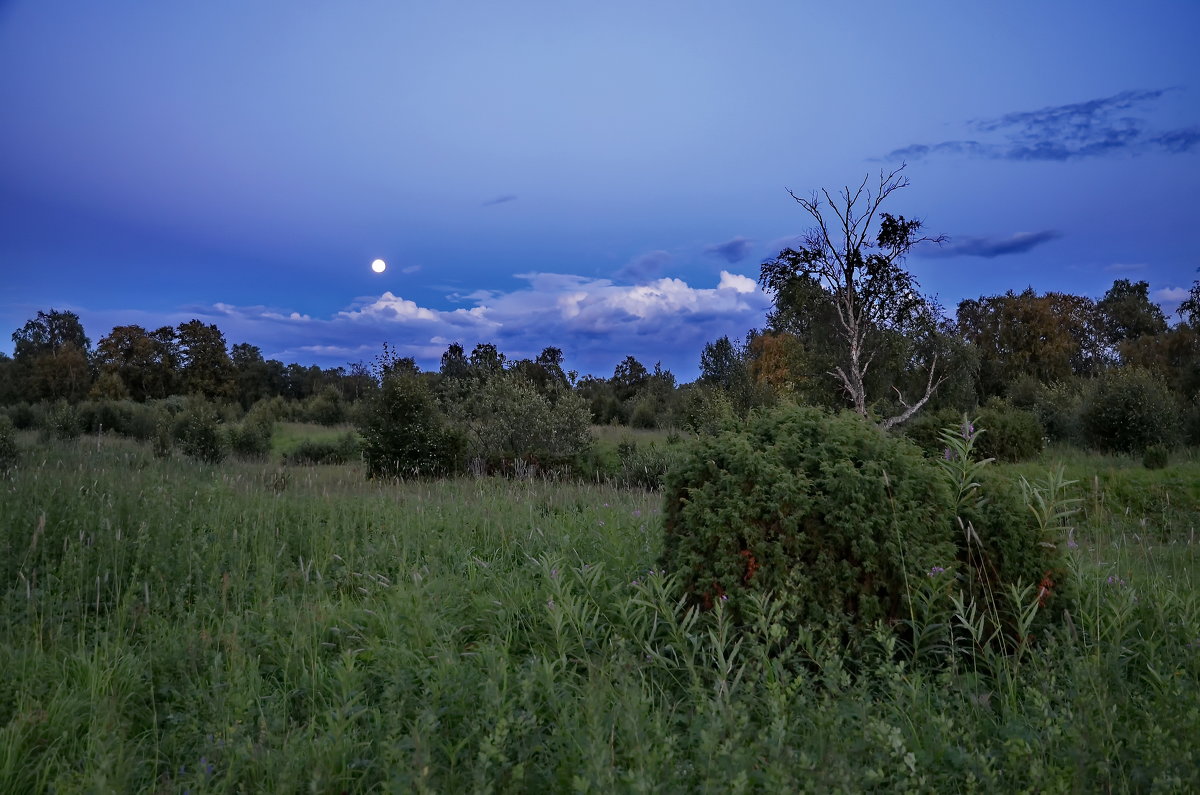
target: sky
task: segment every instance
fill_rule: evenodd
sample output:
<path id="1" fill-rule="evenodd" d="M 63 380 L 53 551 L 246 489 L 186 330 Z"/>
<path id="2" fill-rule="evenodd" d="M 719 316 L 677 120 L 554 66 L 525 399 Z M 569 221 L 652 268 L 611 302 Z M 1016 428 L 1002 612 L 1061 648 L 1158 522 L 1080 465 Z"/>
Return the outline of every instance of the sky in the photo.
<path id="1" fill-rule="evenodd" d="M 0 0 L 0 350 L 12 351 L 9 334 L 42 309 L 76 311 L 94 344 L 116 325 L 162 326 L 196 318 L 219 325 L 229 343 L 250 342 L 270 358 L 329 367 L 373 359 L 386 343 L 431 370 L 449 343 L 492 342 L 514 360 L 557 345 L 569 369 L 606 376 L 628 354 L 692 380 L 705 342 L 763 327 L 770 300 L 756 285 L 760 265 L 812 226 L 790 194 L 853 185 L 903 164 L 910 184 L 883 207 L 949 236 L 949 243 L 912 252 L 906 266 L 950 314 L 961 300 L 1031 287 L 1100 297 L 1117 278 L 1149 282 L 1152 297 L 1172 313 L 1200 272 L 1194 232 L 1200 201 L 1200 2 L 881 2 L 570 2 L 236 1 Z M 382 275 L 369 268 L 376 257 L 389 263 Z"/>

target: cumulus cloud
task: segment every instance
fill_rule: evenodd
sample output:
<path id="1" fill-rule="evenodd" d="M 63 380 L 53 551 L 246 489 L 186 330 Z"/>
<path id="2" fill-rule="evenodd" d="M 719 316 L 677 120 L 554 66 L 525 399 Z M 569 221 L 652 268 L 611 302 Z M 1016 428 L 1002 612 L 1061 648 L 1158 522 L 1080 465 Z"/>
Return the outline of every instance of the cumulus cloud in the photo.
<path id="1" fill-rule="evenodd" d="M 958 155 L 996 159 L 1026 161 L 1062 161 L 1115 154 L 1157 151 L 1176 154 L 1190 151 L 1200 146 L 1200 125 L 1162 131 L 1149 130 L 1147 119 L 1137 114 L 1167 93 L 1166 89 L 1124 91 L 1111 96 L 1073 103 L 1005 114 L 999 117 L 968 121 L 965 126 L 981 136 L 977 139 L 955 139 L 934 143 L 918 143 L 892 150 L 884 160 L 917 160 L 934 155 Z"/>
<path id="2" fill-rule="evenodd" d="M 971 256 L 990 258 L 1027 252 L 1038 246 L 1061 237 L 1061 233 L 1054 230 L 1044 230 L 1031 233 L 1019 233 L 1006 237 L 996 237 L 992 236 L 951 239 L 950 243 L 939 246 L 924 246 L 921 253 L 927 257 L 948 257 Z"/>
<path id="3" fill-rule="evenodd" d="M 711 245 L 705 248 L 705 254 L 719 257 L 731 264 L 735 264 L 748 256 L 752 249 L 754 244 L 752 240 L 739 236 L 725 242 Z"/>
<path id="4" fill-rule="evenodd" d="M 481 290 L 455 299 L 470 305 L 442 310 L 390 292 L 358 299 L 345 309 L 324 317 L 264 306 L 239 306 L 223 303 L 144 320 L 130 319 L 130 313 L 120 312 L 116 323 L 140 322 L 150 328 L 165 324 L 176 325 L 194 317 L 219 326 L 230 343 L 246 341 L 259 346 L 267 358 L 335 366 L 375 357 L 385 340 L 401 355 L 413 355 L 424 368 L 434 368 L 449 342 L 460 342 L 469 349 L 479 342 L 492 342 L 512 358 L 532 357 L 550 344 L 564 349 L 569 367 L 606 376 L 626 355 L 634 355 L 649 366 L 660 360 L 684 381 L 694 377 L 702 345 L 723 335 L 742 335 L 748 327 L 760 326 L 771 301 L 749 276 L 722 270 L 715 287 L 696 287 L 679 278 L 658 278 L 631 285 L 577 275 L 541 272 L 516 274 L 522 285 L 509 291 Z M 89 328 L 97 328 L 94 315 L 81 314 Z"/>
<path id="5" fill-rule="evenodd" d="M 673 255 L 663 250 L 655 250 L 643 254 L 635 258 L 622 267 L 616 274 L 617 278 L 628 281 L 643 281 L 660 275 L 667 264 L 673 260 Z"/>
<path id="6" fill-rule="evenodd" d="M 1179 303 L 1189 297 L 1189 290 L 1182 287 L 1172 287 L 1170 288 L 1163 288 L 1153 291 L 1152 296 L 1156 301 L 1170 303 Z"/>

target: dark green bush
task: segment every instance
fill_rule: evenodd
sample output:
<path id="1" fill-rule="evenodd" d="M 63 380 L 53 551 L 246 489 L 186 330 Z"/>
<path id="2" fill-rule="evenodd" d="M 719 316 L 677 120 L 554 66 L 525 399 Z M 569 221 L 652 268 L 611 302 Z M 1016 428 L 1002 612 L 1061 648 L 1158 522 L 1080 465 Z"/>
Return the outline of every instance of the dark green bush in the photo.
<path id="1" fill-rule="evenodd" d="M 228 440 L 231 451 L 237 456 L 244 459 L 261 460 L 265 459 L 270 455 L 274 428 L 274 422 L 267 417 L 250 414 L 239 424 L 228 426 Z"/>
<path id="2" fill-rule="evenodd" d="M 1098 378 L 1084 399 L 1081 418 L 1088 443 L 1104 452 L 1136 453 L 1153 444 L 1175 445 L 1182 436 L 1177 402 L 1165 382 L 1145 370 L 1126 367 L 1108 372 Z"/>
<path id="3" fill-rule="evenodd" d="M 15 468 L 18 463 L 20 452 L 15 436 L 15 429 L 12 420 L 5 414 L 0 414 L 0 476 Z"/>
<path id="4" fill-rule="evenodd" d="M 965 418 L 964 413 L 952 407 L 945 407 L 932 411 L 921 411 L 911 419 L 899 427 L 900 432 L 933 457 L 942 457 L 944 452 L 942 443 L 939 437 L 943 429 L 961 424 Z"/>
<path id="5" fill-rule="evenodd" d="M 64 400 L 59 400 L 53 404 L 44 419 L 44 429 L 56 438 L 65 440 L 77 438 L 82 432 L 82 426 L 77 408 Z"/>
<path id="6" fill-rule="evenodd" d="M 1044 430 L 1035 413 L 998 401 L 990 401 L 979 412 L 975 423 L 978 429 L 985 431 L 979 438 L 974 451 L 981 458 L 994 458 L 1001 461 L 1018 462 L 1036 457 L 1043 448 Z"/>
<path id="7" fill-rule="evenodd" d="M 363 440 L 362 447 L 368 477 L 400 477 L 438 475 L 454 470 L 463 446 L 461 436 L 453 431 L 436 402 L 427 381 L 416 373 L 394 372 L 385 377 L 383 384 L 368 400 L 360 415 L 358 429 Z"/>
<path id="8" fill-rule="evenodd" d="M 1084 383 L 1076 379 L 1046 385 L 1038 392 L 1032 408 L 1042 425 L 1046 436 L 1055 442 L 1073 445 L 1080 445 L 1084 443 L 1084 436 L 1081 416 L 1083 404 Z"/>
<path id="9" fill-rule="evenodd" d="M 343 464 L 358 458 L 360 454 L 360 446 L 357 438 L 352 432 L 348 432 L 335 439 L 314 440 L 310 439 L 304 440 L 293 450 L 284 456 L 285 463 L 300 465 Z"/>
<path id="10" fill-rule="evenodd" d="M 1148 469 L 1162 469 L 1166 468 L 1169 462 L 1169 450 L 1164 444 L 1154 444 L 1147 447 L 1143 455 L 1143 465 Z"/>
<path id="11" fill-rule="evenodd" d="M 188 408 L 174 418 L 173 427 L 174 437 L 183 453 L 189 457 L 207 463 L 218 463 L 224 460 L 228 454 L 228 441 L 219 421 L 219 413 L 216 407 L 202 400 L 196 399 L 190 402 Z"/>
<path id="12" fill-rule="evenodd" d="M 770 591 L 784 601 L 789 621 L 807 624 L 833 622 L 867 626 L 878 620 L 900 620 L 906 594 L 935 566 L 947 566 L 956 556 L 952 499 L 945 475 L 910 442 L 886 434 L 855 415 L 829 416 L 817 409 L 792 406 L 752 414 L 742 428 L 700 439 L 667 479 L 663 567 L 679 576 L 690 601 L 707 607 L 727 596 L 736 610 L 741 591 Z"/>
<path id="13" fill-rule="evenodd" d="M 5 412 L 12 422 L 15 429 L 22 430 L 30 430 L 40 428 L 44 425 L 45 404 L 33 405 L 26 403 L 18 403 L 7 407 Z"/>

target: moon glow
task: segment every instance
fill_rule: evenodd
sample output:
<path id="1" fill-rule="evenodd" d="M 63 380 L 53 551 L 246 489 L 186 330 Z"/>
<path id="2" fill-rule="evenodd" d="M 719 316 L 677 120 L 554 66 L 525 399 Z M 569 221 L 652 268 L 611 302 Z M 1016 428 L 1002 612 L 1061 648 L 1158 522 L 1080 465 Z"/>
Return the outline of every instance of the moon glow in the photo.
<path id="1" fill-rule="evenodd" d="M 383 273 L 386 268 L 386 262 L 381 259 L 375 259 L 371 264 L 371 269 L 376 273 Z"/>

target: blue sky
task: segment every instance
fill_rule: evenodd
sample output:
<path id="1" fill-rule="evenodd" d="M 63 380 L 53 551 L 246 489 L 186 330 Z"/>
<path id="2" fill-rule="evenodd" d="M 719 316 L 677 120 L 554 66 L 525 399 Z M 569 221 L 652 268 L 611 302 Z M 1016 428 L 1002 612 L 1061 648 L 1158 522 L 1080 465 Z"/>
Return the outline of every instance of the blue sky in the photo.
<path id="1" fill-rule="evenodd" d="M 195 317 L 220 325 L 230 343 L 251 341 L 270 358 L 333 366 L 374 357 L 385 340 L 430 368 L 449 342 L 493 342 L 512 357 L 533 356 L 548 344 L 563 348 L 569 368 L 606 375 L 628 353 L 692 379 L 704 342 L 761 326 L 769 301 L 755 287 L 759 264 L 810 226 L 787 192 L 846 185 L 905 161 L 911 184 L 887 206 L 951 237 L 944 249 L 914 253 L 907 266 L 952 313 L 959 300 L 1031 287 L 1100 296 L 1116 278 L 1145 279 L 1166 310 L 1173 311 L 1200 268 L 1194 234 L 1200 166 L 1200 5 L 1194 2 L 824 3 L 796 2 L 267 2 L 9 2 L 0 3 L 0 344 L 40 308 L 75 310 L 95 342 L 116 324 L 173 325 Z M 368 268 L 376 256 L 390 264 L 382 275 Z"/>

